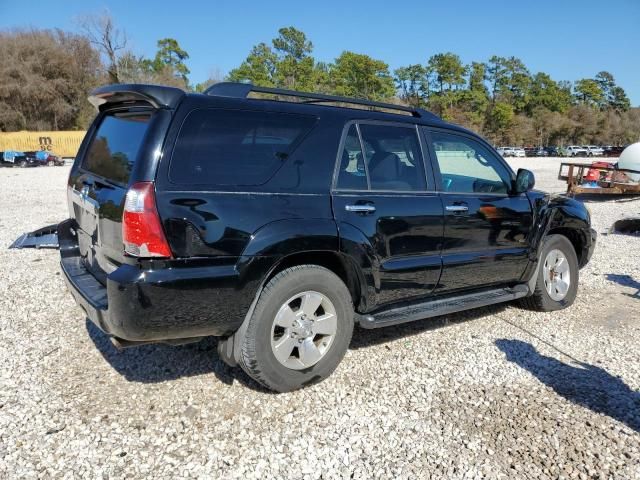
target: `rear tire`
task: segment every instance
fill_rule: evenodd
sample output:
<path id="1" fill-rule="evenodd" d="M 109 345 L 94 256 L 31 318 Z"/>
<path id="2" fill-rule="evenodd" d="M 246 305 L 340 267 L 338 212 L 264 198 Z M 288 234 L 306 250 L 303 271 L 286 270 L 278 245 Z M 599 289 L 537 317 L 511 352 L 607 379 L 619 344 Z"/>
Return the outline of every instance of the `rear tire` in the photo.
<path id="1" fill-rule="evenodd" d="M 540 256 L 536 283 L 533 295 L 520 299 L 520 305 L 527 309 L 546 312 L 563 309 L 572 305 L 576 298 L 579 278 L 579 272 L 577 256 L 573 246 L 564 235 L 551 235 L 544 240 Z"/>
<path id="2" fill-rule="evenodd" d="M 350 292 L 340 278 L 328 269 L 315 265 L 302 265 L 286 269 L 278 274 L 265 286 L 240 342 L 239 364 L 247 374 L 267 388 L 280 392 L 287 392 L 324 380 L 334 371 L 344 356 L 350 343 L 354 326 L 354 314 Z"/>

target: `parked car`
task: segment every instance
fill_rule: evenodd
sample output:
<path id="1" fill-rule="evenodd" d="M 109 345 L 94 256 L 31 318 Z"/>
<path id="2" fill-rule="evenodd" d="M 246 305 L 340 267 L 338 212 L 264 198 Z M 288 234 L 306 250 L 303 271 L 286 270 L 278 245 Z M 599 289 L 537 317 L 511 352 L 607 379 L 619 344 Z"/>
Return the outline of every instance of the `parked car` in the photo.
<path id="1" fill-rule="evenodd" d="M 88 316 L 120 348 L 156 342 L 175 344 L 194 342 L 208 335 L 218 336 L 219 357 L 232 366 L 239 365 L 255 380 L 275 391 L 288 391 L 323 380 L 338 366 L 350 343 L 354 324 L 373 329 L 520 298 L 526 307 L 548 312 L 570 306 L 577 296 L 578 270 L 589 262 L 596 240 L 587 209 L 576 199 L 535 191 L 533 173 L 522 168 L 516 173 L 484 139 L 421 109 L 348 98 L 220 82 L 199 95 L 166 86 L 116 85 L 97 88 L 89 98 L 100 109 L 76 158 L 68 180 L 69 219 L 58 225 L 61 265 L 70 291 Z M 276 95 L 279 100 L 249 97 L 251 93 Z M 318 103 L 284 101 L 298 96 Z"/>
<path id="2" fill-rule="evenodd" d="M 523 158 L 527 156 L 526 155 L 524 148 L 518 147 L 513 147 L 513 156 L 515 157 L 519 157 Z"/>
<path id="3" fill-rule="evenodd" d="M 590 156 L 603 156 L 604 149 L 601 147 L 591 145 L 583 146 L 583 148 L 587 151 L 587 155 Z"/>
<path id="4" fill-rule="evenodd" d="M 506 157 L 507 156 L 505 152 L 505 147 L 497 147 L 496 152 L 502 156 L 502 157 Z"/>
<path id="5" fill-rule="evenodd" d="M 2 152 L 0 163 L 4 166 L 8 166 L 25 168 L 26 167 L 34 167 L 39 166 L 39 162 L 36 160 L 35 155 L 33 155 L 28 152 L 24 152 L 9 150 Z"/>
<path id="6" fill-rule="evenodd" d="M 563 157 L 567 156 L 567 153 L 564 147 L 550 146 L 546 146 L 548 147 L 544 147 L 544 149 L 547 154 L 547 156 L 554 157 Z"/>
<path id="7" fill-rule="evenodd" d="M 572 157 L 581 156 L 588 156 L 588 151 L 585 147 L 579 146 L 568 146 L 567 148 L 566 146 L 567 154 L 567 155 Z"/>
<path id="8" fill-rule="evenodd" d="M 41 150 L 36 152 L 33 152 L 36 158 L 41 165 L 52 166 L 63 166 L 65 163 L 63 159 L 47 151 Z"/>
<path id="9" fill-rule="evenodd" d="M 626 148 L 623 146 L 608 146 L 603 149 L 603 156 L 610 157 L 619 157 L 622 152 Z"/>
<path id="10" fill-rule="evenodd" d="M 548 156 L 548 154 L 546 150 L 542 147 L 528 147 L 524 149 L 527 157 L 541 157 Z"/>

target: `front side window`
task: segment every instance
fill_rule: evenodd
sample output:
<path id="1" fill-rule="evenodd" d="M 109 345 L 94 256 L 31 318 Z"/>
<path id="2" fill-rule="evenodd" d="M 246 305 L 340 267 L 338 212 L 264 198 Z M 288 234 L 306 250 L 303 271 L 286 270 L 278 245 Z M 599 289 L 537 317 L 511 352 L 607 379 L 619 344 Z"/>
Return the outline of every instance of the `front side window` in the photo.
<path id="1" fill-rule="evenodd" d="M 442 190 L 446 192 L 465 193 L 508 193 L 511 180 L 511 175 L 505 166 L 481 143 L 469 138 L 452 134 L 434 131 L 430 133 L 442 179 Z"/>
<path id="2" fill-rule="evenodd" d="M 224 186 L 251 186 L 265 184 L 288 158 L 304 135 L 309 132 L 316 122 L 316 118 L 302 115 L 269 112 L 213 109 L 200 109 L 190 113 L 184 121 L 176 142 L 169 170 L 169 177 L 172 182 L 182 184 L 202 184 Z"/>

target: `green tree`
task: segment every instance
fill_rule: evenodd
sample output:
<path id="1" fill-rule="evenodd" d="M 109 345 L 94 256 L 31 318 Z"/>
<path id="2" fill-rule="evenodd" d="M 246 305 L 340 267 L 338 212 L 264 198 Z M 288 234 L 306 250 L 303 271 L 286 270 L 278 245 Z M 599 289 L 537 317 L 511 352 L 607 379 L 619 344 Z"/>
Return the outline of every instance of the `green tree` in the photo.
<path id="1" fill-rule="evenodd" d="M 601 71 L 596 75 L 595 80 L 601 88 L 604 98 L 604 103 L 601 107 L 611 108 L 615 110 L 624 111 L 628 110 L 630 107 L 630 102 L 623 88 L 617 85 L 612 74 L 606 71 Z"/>
<path id="2" fill-rule="evenodd" d="M 630 101 L 625 91 L 622 87 L 616 85 L 611 89 L 609 99 L 609 105 L 612 109 L 620 111 L 626 111 L 630 109 L 631 105 Z"/>
<path id="3" fill-rule="evenodd" d="M 280 52 L 285 57 L 289 57 L 299 60 L 310 55 L 313 49 L 313 43 L 307 39 L 305 33 L 293 27 L 279 28 L 279 36 L 272 41 L 274 49 Z"/>
<path id="4" fill-rule="evenodd" d="M 252 48 L 248 56 L 238 68 L 231 70 L 228 76 L 228 80 L 238 82 L 250 82 L 255 85 L 267 87 L 274 87 L 276 83 L 276 69 L 278 60 L 277 56 L 269 46 L 264 43 L 260 43 Z"/>
<path id="5" fill-rule="evenodd" d="M 499 94 L 505 88 L 508 77 L 506 67 L 507 58 L 493 55 L 489 60 L 487 64 L 486 77 L 490 84 L 490 95 L 494 103 L 495 103 Z"/>
<path id="6" fill-rule="evenodd" d="M 435 85 L 440 93 L 454 89 L 458 89 L 464 86 L 466 82 L 465 78 L 466 70 L 459 56 L 449 52 L 445 53 L 437 54 L 429 58 L 427 66 L 428 70 L 433 73 Z"/>
<path id="7" fill-rule="evenodd" d="M 184 62 L 189 58 L 188 53 L 179 46 L 178 41 L 172 38 L 159 39 L 157 43 L 158 50 L 154 59 L 148 63 L 152 70 L 157 73 L 168 70 L 173 75 L 182 79 L 188 85 L 188 75 L 190 71 Z"/>
<path id="8" fill-rule="evenodd" d="M 515 57 L 508 57 L 504 65 L 506 74 L 505 87 L 503 93 L 505 98 L 507 98 L 514 108 L 515 112 L 521 112 L 526 108 L 531 85 L 531 77 L 529 71 L 521 60 Z"/>
<path id="9" fill-rule="evenodd" d="M 602 106 L 605 100 L 605 95 L 598 81 L 591 79 L 581 79 L 576 82 L 574 88 L 574 94 L 577 101 L 588 106 L 597 107 Z"/>
<path id="10" fill-rule="evenodd" d="M 428 90 L 427 69 L 420 64 L 416 64 L 405 67 L 401 67 L 395 70 L 394 75 L 394 79 L 402 99 L 413 106 L 419 106 L 423 97 L 428 96 L 429 88 Z"/>
<path id="11" fill-rule="evenodd" d="M 287 27 L 279 29 L 279 36 L 272 41 L 273 47 L 278 58 L 276 64 L 276 84 L 287 88 L 301 90 L 311 90 L 314 86 L 314 59 L 310 56 L 313 48 L 312 44 L 303 32 L 292 27 Z"/>
<path id="12" fill-rule="evenodd" d="M 473 62 L 468 68 L 469 76 L 469 90 L 477 92 L 482 92 L 486 95 L 488 95 L 488 91 L 485 83 L 485 79 L 487 74 L 487 66 L 485 63 L 477 62 Z"/>
<path id="13" fill-rule="evenodd" d="M 388 65 L 383 61 L 374 59 L 366 55 L 345 51 L 336 60 L 331 72 L 331 80 L 336 94 L 374 100 L 388 99 L 393 96 L 395 91 L 393 80 L 389 72 Z"/>
<path id="14" fill-rule="evenodd" d="M 527 106 L 527 111 L 531 114 L 535 110 L 540 107 L 553 112 L 565 112 L 571 107 L 571 95 L 570 91 L 562 87 L 559 83 L 555 81 L 546 73 L 540 72 L 533 76 L 529 93 L 529 100 Z"/>
<path id="15" fill-rule="evenodd" d="M 512 125 L 514 118 L 514 109 L 509 103 L 497 102 L 488 113 L 487 121 L 489 130 L 493 133 L 493 138 L 500 140 L 504 139 L 507 131 Z"/>

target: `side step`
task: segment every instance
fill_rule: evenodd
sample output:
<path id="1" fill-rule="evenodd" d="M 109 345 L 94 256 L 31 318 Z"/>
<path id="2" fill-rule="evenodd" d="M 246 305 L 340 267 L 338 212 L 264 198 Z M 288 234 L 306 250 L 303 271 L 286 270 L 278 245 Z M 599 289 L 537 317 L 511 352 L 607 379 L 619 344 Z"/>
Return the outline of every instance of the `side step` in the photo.
<path id="1" fill-rule="evenodd" d="M 435 299 L 424 303 L 389 309 L 374 314 L 356 315 L 361 327 L 369 329 L 383 327 L 447 314 L 509 301 L 524 297 L 529 293 L 526 285 L 518 285 L 512 288 L 502 288 L 450 297 Z"/>

